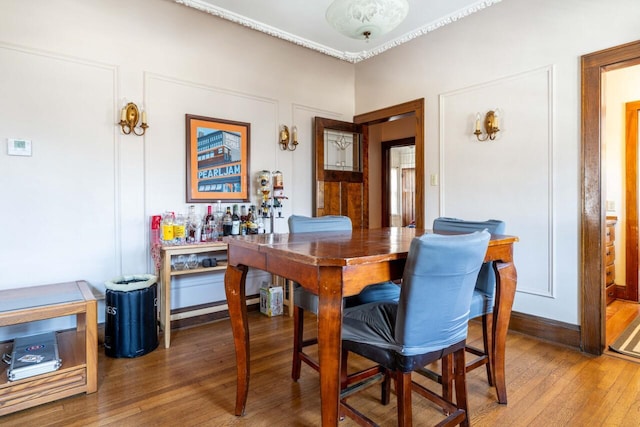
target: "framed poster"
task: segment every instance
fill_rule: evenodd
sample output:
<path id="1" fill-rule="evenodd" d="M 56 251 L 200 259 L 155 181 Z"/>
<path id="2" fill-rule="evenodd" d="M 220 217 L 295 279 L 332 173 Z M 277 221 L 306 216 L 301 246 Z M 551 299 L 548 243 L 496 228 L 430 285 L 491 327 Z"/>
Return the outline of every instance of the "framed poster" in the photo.
<path id="1" fill-rule="evenodd" d="M 219 200 L 226 202 L 244 202 L 249 201 L 249 164 L 250 142 L 250 124 L 186 114 L 186 203 L 202 202 L 209 203 Z"/>

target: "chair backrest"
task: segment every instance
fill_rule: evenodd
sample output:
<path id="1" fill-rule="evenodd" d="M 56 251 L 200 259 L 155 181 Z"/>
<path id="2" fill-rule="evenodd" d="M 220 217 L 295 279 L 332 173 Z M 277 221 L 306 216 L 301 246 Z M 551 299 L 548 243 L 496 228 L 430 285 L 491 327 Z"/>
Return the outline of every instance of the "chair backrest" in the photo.
<path id="1" fill-rule="evenodd" d="M 486 230 L 460 235 L 449 235 L 427 234 L 412 240 L 404 272 L 395 326 L 394 341 L 401 346 L 403 355 L 412 355 L 434 351 L 445 348 L 466 338 L 467 334 L 471 298 L 480 268 L 486 253 L 490 235 Z"/>
<path id="2" fill-rule="evenodd" d="M 339 231 L 352 231 L 352 223 L 350 218 L 346 216 L 329 215 L 318 217 L 310 217 L 298 215 L 291 215 L 288 219 L 289 232 L 292 233 L 318 232 Z"/>
<path id="3" fill-rule="evenodd" d="M 444 231 L 452 231 L 469 233 L 481 230 L 486 229 L 492 234 L 504 234 L 506 225 L 504 221 L 492 219 L 485 221 L 468 221 L 455 218 L 440 217 L 433 220 L 433 232 Z M 493 299 L 495 294 L 496 280 L 495 273 L 493 269 L 493 262 L 483 263 L 476 285 L 476 289 L 485 293 L 491 302 L 487 306 L 485 311 L 493 309 Z"/>

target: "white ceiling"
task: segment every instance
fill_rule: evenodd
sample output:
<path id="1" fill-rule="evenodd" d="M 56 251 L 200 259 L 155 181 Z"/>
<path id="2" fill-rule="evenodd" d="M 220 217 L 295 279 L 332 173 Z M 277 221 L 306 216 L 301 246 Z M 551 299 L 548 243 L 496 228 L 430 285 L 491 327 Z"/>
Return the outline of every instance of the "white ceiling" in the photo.
<path id="1" fill-rule="evenodd" d="M 176 2 L 208 13 L 328 55 L 350 62 L 355 63 L 378 54 L 497 3 L 502 0 L 408 0 L 409 10 L 407 18 L 391 32 L 378 38 L 367 41 L 351 39 L 339 33 L 330 26 L 325 19 L 326 10 L 333 0 L 173 0 Z"/>

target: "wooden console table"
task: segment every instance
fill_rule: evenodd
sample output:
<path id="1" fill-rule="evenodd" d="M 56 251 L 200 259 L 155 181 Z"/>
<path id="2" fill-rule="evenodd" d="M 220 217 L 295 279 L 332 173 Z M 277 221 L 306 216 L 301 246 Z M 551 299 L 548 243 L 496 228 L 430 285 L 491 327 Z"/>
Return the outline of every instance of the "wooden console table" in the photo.
<path id="1" fill-rule="evenodd" d="M 92 393 L 97 391 L 97 306 L 95 298 L 86 281 L 77 281 L 64 283 L 14 289 L 0 290 L 0 327 L 66 316 L 75 315 L 77 320 L 76 329 L 57 333 L 57 339 L 62 366 L 58 370 L 12 382 L 7 381 L 7 365 L 0 362 L 0 416 L 80 393 Z M 0 353 L 11 353 L 13 342 L 0 344 Z"/>

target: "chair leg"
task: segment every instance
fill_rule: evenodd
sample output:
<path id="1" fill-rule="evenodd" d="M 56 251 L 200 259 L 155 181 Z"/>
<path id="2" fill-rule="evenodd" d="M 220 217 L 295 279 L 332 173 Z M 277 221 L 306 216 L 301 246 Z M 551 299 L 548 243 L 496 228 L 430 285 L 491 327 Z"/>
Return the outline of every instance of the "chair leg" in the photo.
<path id="1" fill-rule="evenodd" d="M 304 310 L 298 306 L 294 305 L 294 340 L 293 347 L 292 370 L 292 374 L 291 374 L 293 381 L 297 381 L 300 377 L 301 363 L 300 353 L 302 352 L 303 344 L 303 334 L 304 314 Z"/>
<path id="2" fill-rule="evenodd" d="M 493 374 L 494 370 L 494 363 L 492 350 L 493 342 L 492 336 L 493 322 L 493 313 L 482 315 L 483 336 L 484 350 L 486 355 L 488 355 L 489 361 L 486 365 L 487 376 L 488 382 L 490 386 L 494 386 L 494 378 Z"/>
<path id="3" fill-rule="evenodd" d="M 452 401 L 453 395 L 454 369 L 452 354 L 448 354 L 441 359 L 442 368 L 441 371 L 442 395 L 447 401 Z"/>
<path id="4" fill-rule="evenodd" d="M 348 385 L 348 375 L 347 371 L 348 361 L 348 351 L 344 349 L 342 349 L 341 360 L 340 381 L 341 387 L 340 385 L 341 390 L 345 389 Z"/>
<path id="5" fill-rule="evenodd" d="M 412 390 L 411 373 L 396 372 L 396 377 L 397 410 L 398 414 L 398 427 L 412 427 L 412 405 L 411 396 Z"/>
<path id="6" fill-rule="evenodd" d="M 385 377 L 382 384 L 381 391 L 381 402 L 383 405 L 387 405 L 390 401 L 391 389 L 391 376 L 388 370 L 385 369 Z"/>
<path id="7" fill-rule="evenodd" d="M 464 417 L 460 424 L 463 427 L 468 427 L 469 425 L 468 409 L 467 398 L 466 377 L 465 350 L 463 349 L 456 351 L 453 356 L 454 362 L 455 389 L 456 397 L 456 407 L 460 410 L 464 411 Z"/>

